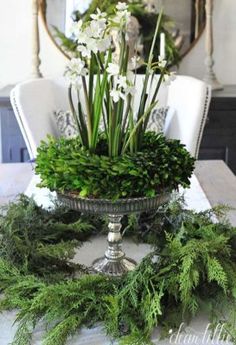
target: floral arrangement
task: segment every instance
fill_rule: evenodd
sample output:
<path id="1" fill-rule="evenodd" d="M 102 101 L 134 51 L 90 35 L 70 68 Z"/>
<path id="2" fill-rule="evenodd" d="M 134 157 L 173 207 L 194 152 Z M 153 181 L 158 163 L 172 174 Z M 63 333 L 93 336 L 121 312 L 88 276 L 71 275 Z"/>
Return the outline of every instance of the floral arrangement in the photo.
<path id="1" fill-rule="evenodd" d="M 138 57 L 134 56 L 130 60 L 126 31 L 131 14 L 126 3 L 119 2 L 116 7 L 116 13 L 111 17 L 97 9 L 96 14 L 91 14 L 91 20 L 85 23 L 81 20 L 73 25 L 72 33 L 77 45 L 77 56 L 70 61 L 65 74 L 71 85 L 69 91 L 71 108 L 83 145 L 91 151 L 95 152 L 99 137 L 99 127 L 103 121 L 108 147 L 108 156 L 113 157 L 124 153 L 128 150 L 136 153 L 141 146 L 144 133 L 147 127 L 151 112 L 157 104 L 157 94 L 163 79 L 170 75 L 166 68 L 166 61 L 160 57 L 159 62 L 153 62 L 153 51 L 158 32 L 162 14 L 159 15 L 146 69 L 139 109 L 134 113 L 133 104 L 136 91 L 135 81 Z M 114 31 L 119 42 L 119 55 L 114 53 L 112 38 Z M 78 112 L 73 103 L 72 91 L 74 87 L 78 92 Z M 157 70 L 160 74 L 160 79 L 155 85 L 153 76 Z M 147 96 L 152 88 L 156 88 L 151 99 Z M 82 96 L 85 101 L 85 109 L 83 109 Z"/>
<path id="2" fill-rule="evenodd" d="M 45 187 L 62 192 L 66 191 L 84 197 L 117 199 L 131 197 L 151 197 L 168 190 L 176 189 L 180 185 L 187 187 L 194 167 L 194 160 L 180 142 L 176 140 L 167 140 L 164 136 L 147 130 L 151 114 L 158 102 L 158 93 L 162 82 L 169 83 L 175 76 L 167 70 L 167 63 L 163 55 L 155 62 L 153 58 L 155 43 L 158 36 L 162 15 L 162 11 L 158 16 L 148 61 L 144 63 L 146 71 L 141 84 L 137 84 L 137 67 L 140 62 L 137 55 L 130 56 L 127 35 L 127 26 L 131 16 L 127 3 L 119 2 L 113 15 L 108 15 L 98 9 L 86 22 L 80 21 L 74 23 L 71 30 L 76 48 L 76 53 L 66 67 L 65 76 L 69 83 L 68 93 L 71 111 L 78 134 L 77 138 L 70 139 L 58 138 L 51 138 L 46 142 L 44 141 L 38 149 L 36 172 L 41 176 L 41 187 Z M 114 48 L 112 37 L 116 36 L 119 54 Z M 141 96 L 137 101 L 137 93 Z"/>

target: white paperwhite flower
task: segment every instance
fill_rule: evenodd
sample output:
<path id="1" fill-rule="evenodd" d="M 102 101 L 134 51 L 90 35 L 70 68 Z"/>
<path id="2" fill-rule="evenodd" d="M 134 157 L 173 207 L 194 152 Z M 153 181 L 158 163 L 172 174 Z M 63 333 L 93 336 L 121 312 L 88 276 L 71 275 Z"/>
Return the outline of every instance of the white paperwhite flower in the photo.
<path id="1" fill-rule="evenodd" d="M 81 31 L 76 37 L 78 45 L 79 44 L 85 44 L 87 40 L 87 35 L 85 31 Z"/>
<path id="2" fill-rule="evenodd" d="M 80 76 L 78 76 L 75 74 L 70 74 L 66 72 L 65 75 L 67 82 L 71 85 L 77 88 L 81 88 L 82 84 L 82 82 Z"/>
<path id="3" fill-rule="evenodd" d="M 91 51 L 96 54 L 98 51 L 97 40 L 93 38 L 88 37 L 87 40 L 86 45 L 88 50 Z"/>
<path id="4" fill-rule="evenodd" d="M 123 26 L 124 24 L 128 24 L 131 16 L 131 12 L 130 12 L 126 10 L 122 11 L 119 11 L 117 12 L 115 17 L 112 19 L 114 23 L 120 24 L 120 26 Z"/>
<path id="5" fill-rule="evenodd" d="M 119 90 L 113 89 L 110 91 L 110 95 L 115 103 L 117 103 L 120 99 L 121 97 L 124 101 L 125 99 L 125 95 Z"/>
<path id="6" fill-rule="evenodd" d="M 158 61 L 159 59 L 158 63 L 159 67 L 164 68 L 166 67 L 167 62 L 164 58 L 163 60 L 163 57 L 159 56 Z"/>
<path id="7" fill-rule="evenodd" d="M 97 25 L 102 33 L 104 32 L 107 26 L 107 22 L 105 18 L 102 18 L 96 21 L 97 23 Z"/>
<path id="8" fill-rule="evenodd" d="M 136 92 L 135 86 L 130 82 L 128 81 L 127 76 L 122 76 L 118 75 L 120 76 L 114 76 L 114 88 L 112 94 L 112 95 L 114 102 L 117 102 L 117 99 L 121 98 L 125 100 L 125 97 L 130 94 L 130 95 L 134 95 Z"/>
<path id="9" fill-rule="evenodd" d="M 124 76 L 119 76 L 116 78 L 116 82 L 119 88 L 123 88 L 124 90 L 128 87 L 127 82 L 127 78 Z"/>
<path id="10" fill-rule="evenodd" d="M 85 57 L 90 58 L 91 56 L 91 50 L 89 50 L 86 46 L 82 45 L 78 45 L 77 48 L 77 50 L 81 53 L 82 57 Z"/>
<path id="11" fill-rule="evenodd" d="M 86 68 L 85 67 L 85 62 L 79 58 L 74 58 L 72 59 L 71 59 L 66 68 L 65 75 L 67 79 L 67 80 L 71 82 L 71 84 L 79 86 L 78 85 L 80 84 L 80 80 L 79 78 L 80 76 L 84 76 L 88 73 L 88 69 Z"/>
<path id="12" fill-rule="evenodd" d="M 130 95 L 134 96 L 136 94 L 137 90 L 134 85 L 131 85 L 127 87 L 125 91 L 126 95 L 130 94 Z"/>
<path id="13" fill-rule="evenodd" d="M 119 101 L 120 97 L 120 91 L 114 89 L 110 91 L 110 95 L 115 103 L 117 103 Z"/>
<path id="14" fill-rule="evenodd" d="M 96 30 L 93 29 L 95 28 L 91 26 L 91 21 L 90 24 L 85 28 L 84 33 L 87 37 L 88 38 L 93 38 L 95 34 L 96 36 L 97 34 Z"/>
<path id="15" fill-rule="evenodd" d="M 89 26 L 86 28 L 85 33 L 86 33 L 88 37 L 98 38 L 102 37 L 106 28 L 106 21 L 105 19 L 103 20 L 99 20 L 97 21 L 93 20 L 91 21 Z"/>
<path id="16" fill-rule="evenodd" d="M 128 24 L 129 21 L 131 16 L 131 12 L 128 11 L 128 5 L 126 3 L 122 2 L 118 2 L 118 4 L 116 6 L 116 14 L 114 18 L 111 20 L 115 23 L 118 24 L 122 27 L 124 24 Z"/>
<path id="17" fill-rule="evenodd" d="M 118 64 L 114 63 L 109 63 L 107 69 L 107 73 L 108 71 L 109 76 L 118 76 L 119 74 L 120 68 Z"/>
<path id="18" fill-rule="evenodd" d="M 98 7 L 97 9 L 97 13 L 93 14 L 90 15 L 90 17 L 94 20 L 99 20 L 104 18 L 108 15 L 106 14 L 108 13 L 102 12 L 101 11 Z"/>
<path id="19" fill-rule="evenodd" d="M 164 75 L 164 79 L 162 80 L 164 80 L 164 84 L 167 86 L 169 86 L 173 80 L 174 81 L 176 78 L 176 74 L 175 72 L 171 72 L 168 76 L 168 74 Z"/>
<path id="20" fill-rule="evenodd" d="M 128 5 L 126 3 L 122 2 L 118 2 L 117 6 L 116 4 L 116 9 L 119 11 L 124 11 L 128 9 Z"/>
<path id="21" fill-rule="evenodd" d="M 111 46 L 111 38 L 108 36 L 104 38 L 97 41 L 97 47 L 100 52 L 104 52 L 108 50 Z"/>
<path id="22" fill-rule="evenodd" d="M 79 37 L 80 34 L 82 30 L 83 21 L 81 20 L 77 21 L 79 22 L 73 22 L 73 23 L 70 28 L 70 34 L 76 36 L 74 37 Z"/>

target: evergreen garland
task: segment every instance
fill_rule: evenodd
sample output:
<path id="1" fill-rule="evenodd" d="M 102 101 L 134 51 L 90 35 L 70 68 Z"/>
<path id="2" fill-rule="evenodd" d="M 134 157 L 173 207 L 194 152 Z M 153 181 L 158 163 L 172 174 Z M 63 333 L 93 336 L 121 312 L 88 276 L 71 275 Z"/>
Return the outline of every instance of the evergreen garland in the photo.
<path id="1" fill-rule="evenodd" d="M 99 219 L 87 219 L 75 212 L 69 211 L 59 206 L 49 212 L 40 208 L 30 199 L 21 195 L 19 202 L 11 204 L 0 218 L 0 230 L 1 234 L 0 247 L 0 288 L 4 295 L 0 302 L 0 310 L 19 308 L 17 319 L 19 325 L 12 345 L 26 345 L 31 343 L 33 330 L 39 321 L 43 321 L 47 327 L 43 341 L 43 345 L 64 345 L 68 337 L 74 334 L 83 326 L 90 327 L 102 322 L 109 336 L 119 340 L 120 345 L 143 345 L 151 344 L 151 335 L 155 326 L 160 325 L 164 335 L 171 329 L 178 328 L 181 320 L 187 322 L 204 307 L 213 323 L 226 322 L 226 328 L 236 345 L 236 230 L 224 218 L 224 209 L 220 208 L 205 212 L 198 213 L 186 210 L 180 199 L 159 209 L 157 213 L 143 215 L 139 217 L 133 216 L 124 221 L 123 231 L 137 240 L 152 244 L 154 250 L 143 259 L 135 271 L 129 273 L 120 278 L 114 278 L 94 273 L 90 269 L 71 263 L 75 248 L 82 244 L 92 233 L 96 233 L 105 224 Z M 221 219 L 217 223 L 212 220 L 214 215 Z"/>

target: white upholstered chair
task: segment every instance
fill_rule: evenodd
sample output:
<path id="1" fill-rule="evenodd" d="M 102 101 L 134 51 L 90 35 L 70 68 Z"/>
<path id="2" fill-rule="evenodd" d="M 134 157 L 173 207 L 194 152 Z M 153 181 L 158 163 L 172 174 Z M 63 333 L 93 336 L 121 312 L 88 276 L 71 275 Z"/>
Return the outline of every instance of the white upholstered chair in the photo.
<path id="1" fill-rule="evenodd" d="M 19 84 L 11 91 L 11 102 L 18 122 L 27 146 L 31 160 L 35 158 L 37 153 L 37 148 L 41 140 L 45 138 L 47 134 L 52 134 L 58 137 L 58 133 L 54 113 L 57 109 L 65 111 L 69 109 L 67 93 L 67 87 L 62 79 L 34 79 Z M 210 101 L 211 93 L 210 88 L 203 82 L 194 78 L 186 76 L 179 76 L 168 86 L 162 86 L 159 96 L 160 99 L 159 106 L 170 106 L 166 120 L 164 131 L 167 137 L 178 139 L 183 143 L 191 154 L 197 158 L 202 135 L 206 120 Z M 26 194 L 35 194 L 37 202 L 45 205 L 47 198 L 47 190 L 39 191 L 35 189 L 35 185 L 38 179 L 34 177 L 29 186 Z M 141 87 L 138 87 L 138 92 L 135 100 L 134 107 L 138 106 Z M 140 74 L 137 79 L 137 83 L 141 86 L 144 77 Z M 41 195 L 37 200 L 37 193 Z"/>

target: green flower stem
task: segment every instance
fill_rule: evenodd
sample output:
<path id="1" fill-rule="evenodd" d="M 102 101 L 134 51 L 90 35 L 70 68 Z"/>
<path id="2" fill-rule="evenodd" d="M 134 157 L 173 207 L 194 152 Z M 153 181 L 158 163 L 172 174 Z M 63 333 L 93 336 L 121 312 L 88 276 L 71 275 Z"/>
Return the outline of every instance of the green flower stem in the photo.
<path id="1" fill-rule="evenodd" d="M 93 131 L 92 130 L 92 115 L 90 111 L 90 107 L 88 95 L 86 80 L 84 76 L 82 76 L 82 83 L 84 92 L 85 102 L 86 109 L 87 113 L 88 129 L 88 138 L 89 148 L 93 150 L 94 148 L 92 146 Z"/>
<path id="2" fill-rule="evenodd" d="M 161 9 L 160 13 L 159 13 L 157 21 L 153 39 L 149 55 L 147 67 L 144 82 L 141 98 L 140 106 L 138 112 L 138 117 L 136 118 L 140 119 L 140 118 L 145 111 L 146 106 L 146 102 L 148 98 L 147 91 L 147 89 L 149 78 L 153 71 L 152 70 L 153 53 L 154 51 L 157 35 L 159 31 L 161 20 L 163 13 L 163 9 Z M 143 134 L 145 131 L 145 127 L 139 126 L 137 133 L 137 139 L 138 147 L 140 147 L 142 142 Z M 155 101 L 155 100 L 156 99 L 152 100 Z M 148 124 L 148 119 L 147 122 Z"/>
<path id="3" fill-rule="evenodd" d="M 106 67 L 104 69 L 104 67 L 101 56 L 100 52 L 98 52 L 96 56 L 98 63 L 98 64 L 100 67 L 102 72 L 103 72 L 104 74 Z"/>
<path id="4" fill-rule="evenodd" d="M 90 109 L 90 113 L 92 113 L 93 109 L 93 102 L 94 84 L 94 70 L 96 67 L 96 58 L 94 53 L 92 51 L 91 56 L 90 66 L 89 73 L 89 97 Z"/>
<path id="5" fill-rule="evenodd" d="M 153 59 L 153 55 L 156 42 L 158 33 L 159 31 L 160 26 L 162 17 L 163 15 L 163 9 L 162 7 L 159 13 L 157 21 L 155 30 L 153 39 L 151 47 L 149 54 L 148 63 L 148 67 L 151 68 L 151 66 Z"/>
<path id="6" fill-rule="evenodd" d="M 122 136 L 125 134 L 126 126 L 127 126 L 127 122 L 130 111 L 132 98 L 131 95 L 128 95 L 127 105 L 125 115 L 124 114 L 123 124 L 121 132 Z"/>
<path id="7" fill-rule="evenodd" d="M 145 107 L 145 97 L 147 89 L 148 82 L 152 69 L 153 53 L 157 37 L 157 33 L 158 34 L 162 16 L 163 14 L 163 10 L 162 8 L 159 14 L 156 26 L 152 43 L 149 55 L 146 73 L 145 76 L 144 84 L 143 89 L 139 111 L 138 118 L 139 118 L 144 111 Z"/>
<path id="8" fill-rule="evenodd" d="M 96 148 L 98 137 L 99 125 L 100 123 L 103 110 L 103 101 L 105 93 L 107 87 L 108 79 L 108 75 L 106 71 L 105 71 L 102 78 L 102 82 L 100 84 L 100 77 L 99 73 L 97 76 L 98 80 L 97 86 L 98 84 L 98 88 L 96 90 L 96 97 L 94 107 L 94 114 L 93 133 L 93 144 L 94 148 Z"/>
<path id="9" fill-rule="evenodd" d="M 120 53 L 119 58 L 120 74 L 122 75 L 124 63 L 125 51 L 127 44 L 126 46 L 125 35 L 124 31 L 121 32 L 121 36 Z"/>
<path id="10" fill-rule="evenodd" d="M 152 110 L 155 106 L 156 106 L 157 102 L 152 103 L 143 115 L 138 121 L 135 125 L 130 134 L 129 137 L 122 150 L 122 154 L 124 154 L 125 153 L 132 138 L 135 134 L 139 127 Z"/>
<path id="11" fill-rule="evenodd" d="M 152 102 L 154 102 L 156 98 L 162 82 L 165 74 L 165 70 L 163 69 L 161 72 L 157 85 L 157 86 L 152 99 Z"/>
<path id="12" fill-rule="evenodd" d="M 70 85 L 68 89 L 68 95 L 69 103 L 72 115 L 73 115 L 73 117 L 78 129 L 80 138 L 82 143 L 87 144 L 85 143 L 84 143 L 83 138 L 82 127 L 81 129 L 80 121 L 78 119 L 75 108 L 73 103 L 72 94 L 72 86 Z"/>
<path id="13" fill-rule="evenodd" d="M 80 101 L 79 92 L 77 89 L 78 106 L 78 113 L 79 121 L 78 121 L 80 129 L 80 134 L 82 138 L 82 143 L 83 141 L 84 146 L 88 148 L 88 135 L 86 123 L 84 117 L 82 106 Z"/>

